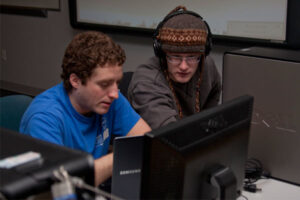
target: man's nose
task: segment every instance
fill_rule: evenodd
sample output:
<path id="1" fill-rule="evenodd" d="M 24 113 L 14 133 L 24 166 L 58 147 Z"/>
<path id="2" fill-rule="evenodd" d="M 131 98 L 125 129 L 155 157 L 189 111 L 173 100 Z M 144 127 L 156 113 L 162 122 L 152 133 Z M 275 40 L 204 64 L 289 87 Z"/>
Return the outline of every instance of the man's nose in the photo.
<path id="1" fill-rule="evenodd" d="M 188 65 L 185 59 L 186 58 L 182 58 L 182 60 L 179 66 L 180 70 L 183 70 L 184 71 L 188 69 Z"/>
<path id="2" fill-rule="evenodd" d="M 119 95 L 119 92 L 118 85 L 115 83 L 112 87 L 109 92 L 109 97 L 115 99 L 117 99 Z"/>

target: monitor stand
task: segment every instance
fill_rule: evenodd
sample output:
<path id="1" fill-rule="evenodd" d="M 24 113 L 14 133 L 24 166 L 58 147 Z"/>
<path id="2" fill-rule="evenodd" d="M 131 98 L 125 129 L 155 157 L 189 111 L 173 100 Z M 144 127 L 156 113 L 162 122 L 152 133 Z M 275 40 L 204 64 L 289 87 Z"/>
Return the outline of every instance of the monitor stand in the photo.
<path id="1" fill-rule="evenodd" d="M 217 190 L 216 200 L 223 200 L 236 199 L 237 197 L 237 180 L 234 174 L 230 168 L 224 166 L 218 165 L 217 165 L 212 168 L 212 170 L 210 174 L 210 182 Z"/>

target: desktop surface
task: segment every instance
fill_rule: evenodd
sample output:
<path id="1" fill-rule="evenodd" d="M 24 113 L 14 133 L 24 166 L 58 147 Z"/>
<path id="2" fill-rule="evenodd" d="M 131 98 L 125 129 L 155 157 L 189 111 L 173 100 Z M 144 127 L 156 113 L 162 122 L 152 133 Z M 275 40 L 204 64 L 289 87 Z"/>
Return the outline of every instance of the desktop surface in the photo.
<path id="1" fill-rule="evenodd" d="M 242 194 L 243 196 L 238 197 L 238 200 L 245 200 L 245 196 L 248 200 L 299 200 L 300 198 L 300 186 L 295 185 L 284 182 L 274 179 L 270 178 L 271 179 L 261 179 L 256 182 L 257 189 L 258 188 L 262 190 L 254 193 L 243 191 Z"/>

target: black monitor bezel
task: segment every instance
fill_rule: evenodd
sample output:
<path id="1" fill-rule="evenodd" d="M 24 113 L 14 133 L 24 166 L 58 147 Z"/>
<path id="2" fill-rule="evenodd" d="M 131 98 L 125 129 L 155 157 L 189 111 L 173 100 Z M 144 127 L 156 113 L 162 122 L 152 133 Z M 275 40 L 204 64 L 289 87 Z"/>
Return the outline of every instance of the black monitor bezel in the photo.
<path id="1" fill-rule="evenodd" d="M 199 149 L 204 149 L 208 146 L 215 143 L 222 143 L 222 139 L 230 137 L 238 137 L 239 132 L 243 132 L 244 136 L 241 140 L 244 140 L 248 144 L 252 111 L 253 97 L 247 96 L 243 96 L 226 103 L 222 105 L 211 109 L 205 110 L 195 115 L 185 118 L 180 121 L 150 132 L 145 135 L 144 146 L 144 157 L 143 166 L 141 190 L 141 197 L 144 199 L 152 198 L 159 198 L 148 188 L 153 187 L 149 185 L 149 177 L 151 177 L 152 160 L 157 159 L 153 153 L 153 149 L 152 145 L 159 143 L 164 146 L 165 150 L 175 154 L 180 154 L 180 159 L 191 155 L 192 154 L 197 154 L 194 152 L 199 152 Z M 222 125 L 219 127 L 210 127 L 211 129 L 215 128 L 220 130 L 212 131 L 208 131 L 209 134 L 206 137 L 195 142 L 191 145 L 189 145 L 185 148 L 181 148 L 173 144 L 169 141 L 166 141 L 164 137 L 179 129 L 183 127 L 190 127 L 189 130 L 194 125 L 199 122 L 206 121 L 225 111 L 231 110 L 232 111 L 242 105 L 246 105 L 250 108 L 245 112 L 247 112 L 247 116 L 231 126 Z M 239 183 L 237 193 L 241 190 L 244 176 L 244 172 L 242 175 L 240 169 L 238 173 Z M 243 159 L 246 163 L 247 157 L 247 144 L 246 147 L 246 152 L 243 156 Z M 204 129 L 209 128 L 209 127 L 205 125 Z M 243 163 L 239 166 L 244 167 Z M 177 198 L 184 198 L 182 196 Z"/>

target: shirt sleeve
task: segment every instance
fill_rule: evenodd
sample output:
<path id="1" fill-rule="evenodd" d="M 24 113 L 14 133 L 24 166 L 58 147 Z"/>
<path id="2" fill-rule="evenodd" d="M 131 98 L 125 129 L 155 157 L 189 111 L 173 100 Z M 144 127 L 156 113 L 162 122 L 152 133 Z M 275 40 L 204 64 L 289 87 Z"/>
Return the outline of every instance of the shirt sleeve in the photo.
<path id="1" fill-rule="evenodd" d="M 149 73 L 142 71 L 137 71 L 134 75 L 130 85 L 128 96 L 133 107 L 150 126 L 153 129 L 155 129 L 173 122 L 177 121 L 177 111 L 175 107 L 174 108 L 174 103 L 172 97 L 167 84 L 164 84 L 163 80 L 157 80 L 156 82 L 154 77 L 153 79 L 153 72 Z"/>
<path id="2" fill-rule="evenodd" d="M 114 110 L 113 125 L 113 129 L 112 134 L 122 136 L 126 136 L 132 128 L 133 128 L 140 118 L 140 116 L 132 107 L 126 98 L 119 91 L 119 98 L 115 101 Z"/>
<path id="3" fill-rule="evenodd" d="M 62 132 L 60 127 L 59 122 L 55 117 L 51 117 L 51 114 L 41 113 L 36 113 L 31 117 L 26 126 L 26 127 L 21 130 L 22 132 L 23 133 L 42 140 L 61 145 L 63 145 L 62 136 Z"/>

